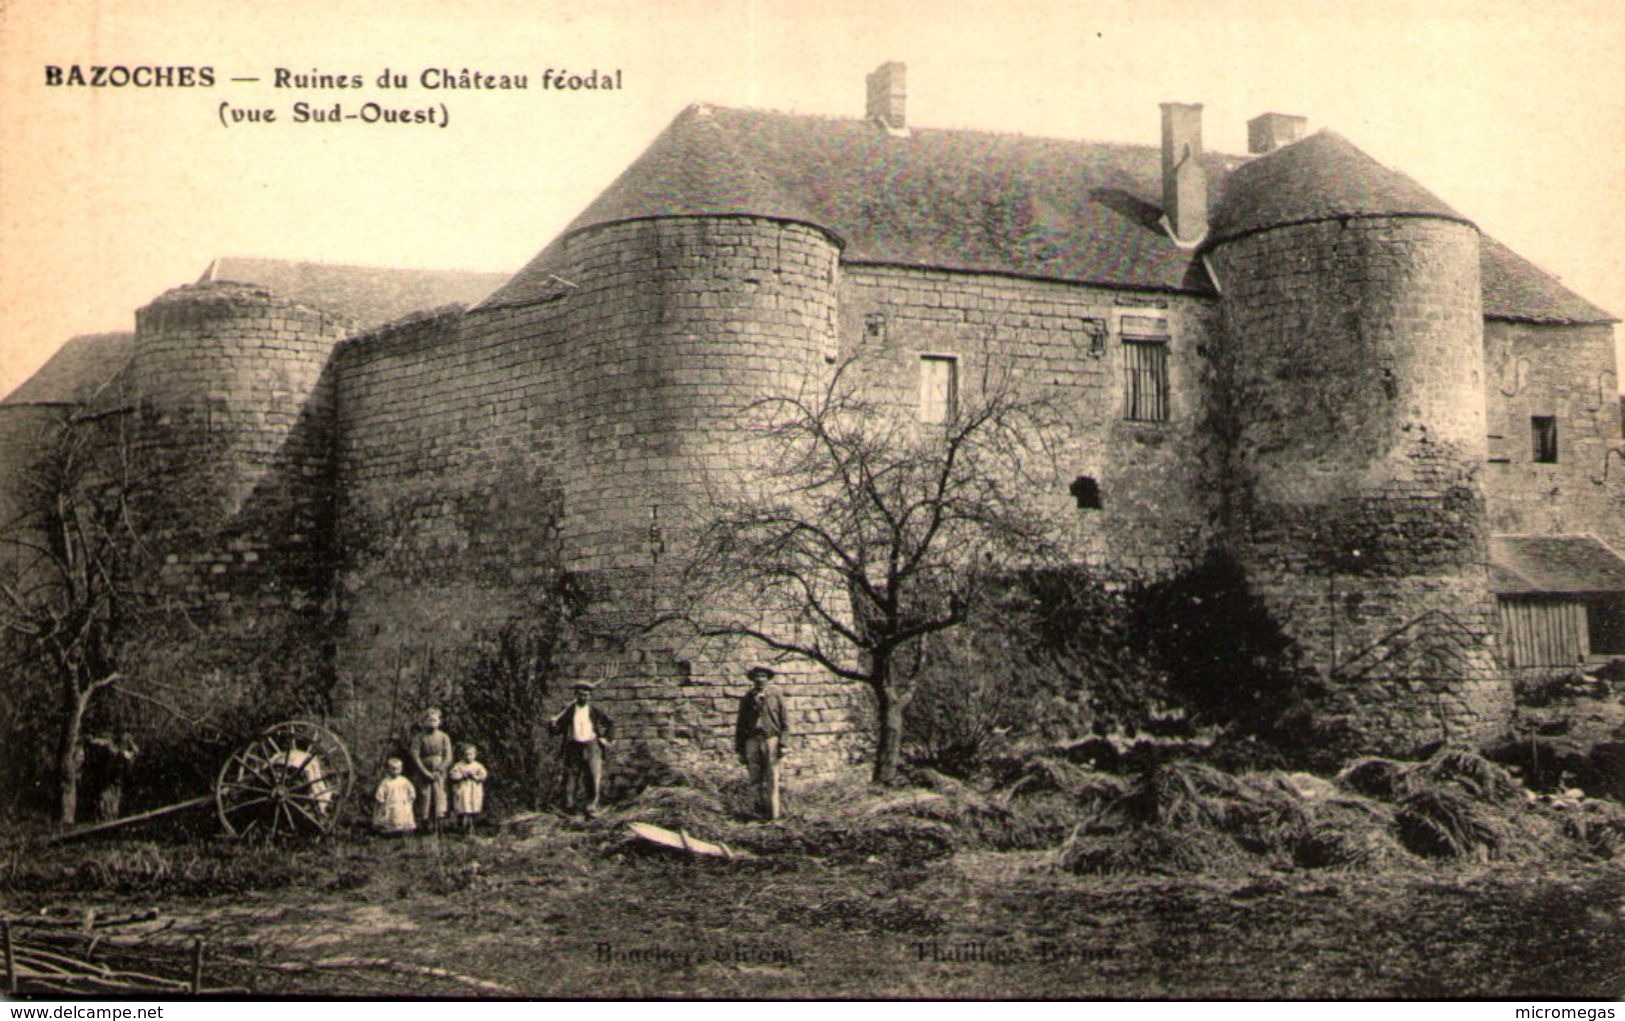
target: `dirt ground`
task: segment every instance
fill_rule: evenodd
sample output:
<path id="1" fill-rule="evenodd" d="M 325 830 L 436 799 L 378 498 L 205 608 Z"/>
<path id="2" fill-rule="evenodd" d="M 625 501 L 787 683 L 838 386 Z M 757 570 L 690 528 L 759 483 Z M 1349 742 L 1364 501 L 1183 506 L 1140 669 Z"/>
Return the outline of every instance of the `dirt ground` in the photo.
<path id="1" fill-rule="evenodd" d="M 451 996 L 598 997 L 1419 998 L 1614 998 L 1625 995 L 1625 869 L 1608 862 L 1555 867 L 1433 864 L 1375 873 L 1265 869 L 1221 876 L 1080 877 L 1057 869 L 1050 851 L 785 852 L 734 862 L 689 857 L 640 845 L 614 816 L 590 824 L 544 817 L 525 830 L 467 838 L 353 836 L 292 847 L 247 847 L 218 839 L 168 842 L 121 839 L 41 850 L 13 847 L 0 878 L 0 911 L 12 916 L 71 917 L 91 905 L 103 914 L 154 907 L 171 924 L 142 941 L 183 958 L 196 937 L 205 937 L 209 985 L 237 985 L 259 996 Z M 361 963 L 381 958 L 421 970 L 390 972 Z M 465 979 L 425 975 L 423 967 L 445 969 Z M 299 971 L 277 965 L 326 963 Z"/>

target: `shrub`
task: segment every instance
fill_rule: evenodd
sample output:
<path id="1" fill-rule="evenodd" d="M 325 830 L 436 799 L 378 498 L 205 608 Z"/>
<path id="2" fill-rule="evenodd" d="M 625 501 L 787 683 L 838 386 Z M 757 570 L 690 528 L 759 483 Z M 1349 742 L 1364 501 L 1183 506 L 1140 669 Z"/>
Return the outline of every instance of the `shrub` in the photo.
<path id="1" fill-rule="evenodd" d="M 551 798 L 558 772 L 550 738 L 545 733 L 549 704 L 558 678 L 561 657 L 574 637 L 574 625 L 584 609 L 586 598 L 569 575 L 561 575 L 539 593 L 530 609 L 493 630 L 480 634 L 472 644 L 472 663 L 445 708 L 458 725 L 460 742 L 465 733 L 479 746 L 481 760 L 500 781 L 491 790 L 497 801 L 534 808 Z"/>
<path id="2" fill-rule="evenodd" d="M 1297 650 L 1250 591 L 1238 565 L 1217 555 L 1176 578 L 1152 583 L 1107 580 L 1073 569 L 1033 570 L 1010 578 L 1000 598 L 981 608 L 969 626 L 919 644 L 916 689 L 905 725 L 914 759 L 965 775 L 1003 742 L 1074 739 L 1088 732 L 1188 736 L 1210 727 L 1223 731 L 1237 750 L 1259 762 L 1276 759 L 1283 765 L 1341 754 L 1349 737 L 1313 723 L 1329 693 L 1299 661 Z M 1249 739 L 1269 747 L 1247 752 Z"/>

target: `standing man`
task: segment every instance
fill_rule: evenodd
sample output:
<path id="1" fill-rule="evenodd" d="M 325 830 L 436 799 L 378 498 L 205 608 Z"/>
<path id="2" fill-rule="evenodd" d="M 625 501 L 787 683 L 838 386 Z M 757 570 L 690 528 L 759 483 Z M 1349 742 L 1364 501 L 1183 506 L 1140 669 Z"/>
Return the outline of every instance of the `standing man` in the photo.
<path id="1" fill-rule="evenodd" d="M 97 804 L 98 821 L 110 821 L 119 817 L 124 786 L 130 775 L 139 749 L 132 736 L 126 731 L 121 731 L 116 738 L 93 736 L 86 739 L 85 774 L 88 786 L 98 791 Z"/>
<path id="2" fill-rule="evenodd" d="M 591 792 L 583 813 L 590 818 L 596 816 L 599 809 L 605 766 L 605 754 L 613 740 L 613 722 L 601 709 L 589 703 L 593 682 L 579 681 L 573 685 L 574 702 L 552 719 L 551 729 L 562 737 L 560 752 L 564 770 L 563 783 L 564 808 L 573 812 L 581 795 Z"/>
<path id="3" fill-rule="evenodd" d="M 751 782 L 757 794 L 757 811 L 767 820 L 777 820 L 781 815 L 780 769 L 788 733 L 788 719 L 783 696 L 768 686 L 775 673 L 770 667 L 755 665 L 746 672 L 753 688 L 741 699 L 736 725 L 735 746 L 740 760 L 749 770 Z"/>
<path id="4" fill-rule="evenodd" d="M 448 813 L 446 778 L 453 760 L 453 747 L 450 737 L 441 729 L 442 718 L 439 708 L 430 708 L 425 711 L 420 730 L 409 742 L 409 755 L 417 782 L 417 812 L 421 824 L 426 831 L 437 833 L 441 819 Z"/>

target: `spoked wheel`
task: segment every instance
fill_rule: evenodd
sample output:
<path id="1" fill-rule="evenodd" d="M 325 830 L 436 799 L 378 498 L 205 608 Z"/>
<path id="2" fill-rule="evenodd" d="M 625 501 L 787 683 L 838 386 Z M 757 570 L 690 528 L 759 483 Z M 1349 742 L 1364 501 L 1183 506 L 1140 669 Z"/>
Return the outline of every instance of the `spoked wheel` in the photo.
<path id="1" fill-rule="evenodd" d="M 332 832 L 352 788 L 353 768 L 349 753 L 337 736 L 322 726 L 305 722 L 278 723 L 230 756 L 217 777 L 215 792 L 218 815 L 226 831 L 235 836 L 274 836 L 293 833 L 312 834 Z"/>

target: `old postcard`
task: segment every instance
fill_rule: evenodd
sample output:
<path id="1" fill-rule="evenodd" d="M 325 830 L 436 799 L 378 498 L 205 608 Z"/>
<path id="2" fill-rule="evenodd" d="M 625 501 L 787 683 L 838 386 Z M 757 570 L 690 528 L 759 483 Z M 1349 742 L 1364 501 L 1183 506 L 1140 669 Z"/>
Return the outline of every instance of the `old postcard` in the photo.
<path id="1" fill-rule="evenodd" d="M 1606 3 L 1215 2 L 947 4 L 712 2 L 254 4 L 13 0 L 0 8 L 0 901 L 5 995 L 21 998 L 1491 1000 L 1625 995 L 1625 449 L 1618 316 L 1625 308 L 1624 19 Z"/>

